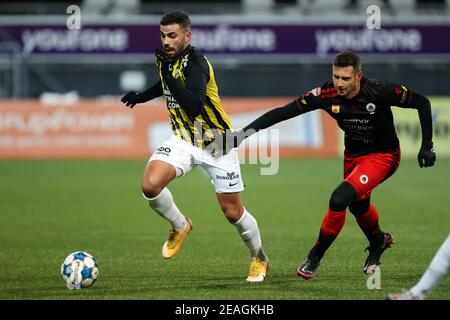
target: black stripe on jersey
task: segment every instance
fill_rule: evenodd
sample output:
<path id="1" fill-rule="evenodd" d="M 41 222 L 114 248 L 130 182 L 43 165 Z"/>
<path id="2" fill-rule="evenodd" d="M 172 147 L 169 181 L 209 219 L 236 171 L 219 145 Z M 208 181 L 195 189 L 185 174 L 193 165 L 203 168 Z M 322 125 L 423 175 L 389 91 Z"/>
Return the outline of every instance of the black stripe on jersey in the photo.
<path id="1" fill-rule="evenodd" d="M 193 125 L 195 122 L 195 117 L 194 117 L 184 110 L 184 114 L 185 113 L 187 117 L 192 123 Z"/>
<path id="2" fill-rule="evenodd" d="M 230 129 L 230 128 L 226 122 L 223 119 L 220 114 L 214 106 L 212 102 L 208 96 L 206 96 L 206 104 L 211 108 L 219 123 L 225 130 Z"/>
<path id="3" fill-rule="evenodd" d="M 202 107 L 201 115 L 204 120 L 209 127 L 209 133 L 212 134 L 212 137 L 208 136 L 210 135 L 204 134 L 210 139 L 209 141 L 205 141 L 205 147 L 206 147 L 216 140 L 217 136 L 219 136 L 219 132 L 220 132 L 216 125 L 214 125 L 214 124 L 208 116 L 205 109 L 203 108 Z"/>
<path id="4" fill-rule="evenodd" d="M 176 125 L 172 117 L 170 117 L 171 119 L 171 124 L 170 122 L 172 130 L 172 131 L 176 131 L 177 129 Z"/>
<path id="5" fill-rule="evenodd" d="M 202 125 L 199 121 L 195 121 L 194 119 L 193 123 L 193 127 L 194 137 L 197 139 L 193 141 L 193 145 L 197 147 L 200 141 L 200 144 L 203 144 L 205 133 L 205 131 Z"/>
<path id="6" fill-rule="evenodd" d="M 175 112 L 177 115 L 181 120 L 183 124 L 184 128 L 182 129 L 180 127 L 180 130 L 183 130 L 184 129 L 188 131 L 189 132 L 192 143 L 194 142 L 194 134 L 191 130 L 189 124 L 187 123 L 186 122 L 182 116 L 182 115 L 179 109 L 175 108 Z"/>
<path id="7" fill-rule="evenodd" d="M 189 120 L 192 124 L 192 127 L 191 127 L 189 123 L 189 131 L 193 133 L 194 138 L 198 138 L 200 139 L 198 140 L 203 140 L 204 131 L 205 131 L 202 125 L 199 121 L 196 121 L 195 117 L 194 117 L 183 109 L 184 113 Z M 197 143 L 197 139 L 192 141 L 193 145 L 196 145 Z M 197 137 L 197 133 L 195 131 L 196 128 L 199 136 Z M 181 109 L 180 112 L 182 115 Z"/>
<path id="8" fill-rule="evenodd" d="M 178 127 L 178 125 L 174 119 L 173 114 L 169 111 L 170 120 L 172 129 L 172 131 L 176 131 Z"/>
<path id="9" fill-rule="evenodd" d="M 214 124 L 208 115 L 205 109 L 206 108 L 202 108 L 200 114 L 203 119 L 205 122 L 213 132 L 217 131 L 216 125 L 214 125 Z"/>
<path id="10" fill-rule="evenodd" d="M 217 131 L 218 129 L 218 124 L 217 126 L 208 114 L 207 111 L 205 107 L 203 107 L 200 114 L 205 123 L 208 125 L 211 130 Z M 214 106 L 213 108 L 212 103 L 209 98 L 210 97 L 206 97 L 206 104 L 212 109 L 214 109 Z M 220 123 L 218 119 L 218 123 L 220 126 Z"/>
<path id="11" fill-rule="evenodd" d="M 173 109 L 169 109 L 169 114 L 170 114 L 172 128 L 174 128 L 173 132 L 174 131 L 178 131 L 182 140 L 186 140 L 177 121 L 176 120 L 175 116 L 170 110 L 172 110 Z"/>

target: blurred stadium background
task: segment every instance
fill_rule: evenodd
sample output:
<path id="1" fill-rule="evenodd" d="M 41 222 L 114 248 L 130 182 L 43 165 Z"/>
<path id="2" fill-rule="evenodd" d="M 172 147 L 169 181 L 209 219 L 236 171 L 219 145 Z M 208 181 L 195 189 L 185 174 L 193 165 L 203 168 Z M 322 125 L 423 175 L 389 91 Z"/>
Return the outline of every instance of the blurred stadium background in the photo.
<path id="1" fill-rule="evenodd" d="M 0 298 L 74 298 L 44 269 L 58 266 L 66 255 L 75 250 L 92 250 L 101 263 L 98 292 L 77 296 L 87 298 L 172 298 L 165 289 L 170 279 L 185 280 L 176 272 L 187 269 L 208 271 L 207 265 L 216 263 L 215 251 L 223 245 L 208 238 L 209 220 L 225 225 L 211 192 L 210 203 L 201 207 L 185 190 L 203 192 L 197 180 L 208 183 L 197 171 L 185 180 L 186 185 L 174 183 L 174 194 L 199 225 L 198 238 L 218 246 L 205 253 L 200 241 L 191 243 L 195 263 L 178 258 L 171 270 L 157 259 L 167 225 L 149 213 L 139 194 L 140 175 L 151 150 L 170 134 L 162 98 L 128 111 L 120 103 L 120 96 L 131 90 L 143 90 L 157 80 L 153 50 L 159 46 L 159 22 L 161 15 L 170 10 L 183 10 L 189 14 L 193 25 L 193 44 L 202 50 L 213 64 L 223 103 L 236 127 L 240 127 L 266 110 L 282 104 L 329 79 L 333 55 L 344 49 L 353 49 L 362 55 L 365 76 L 401 83 L 431 98 L 433 110 L 434 139 L 438 160 L 435 168 L 419 171 L 414 159 L 420 144 L 420 128 L 416 112 L 395 109 L 396 125 L 405 159 L 399 173 L 380 190 L 381 208 L 393 214 L 384 220 L 403 236 L 403 252 L 391 260 L 396 276 L 386 280 L 383 293 L 412 285 L 425 269 L 438 246 L 449 232 L 448 199 L 450 152 L 450 4 L 448 0 L 351 1 L 343 0 L 243 0 L 197 1 L 167 0 L 162 1 L 134 0 L 34 1 L 8 0 L 0 2 L 0 204 L 2 248 L 0 258 L 7 271 L 0 274 Z M 253 183 L 244 194 L 259 221 L 274 263 L 274 280 L 257 292 L 250 287 L 239 288 L 243 263 L 233 263 L 220 279 L 195 273 L 196 292 L 188 285 L 175 288 L 179 298 L 256 298 L 275 299 L 382 298 L 382 294 L 367 290 L 364 279 L 340 280 L 337 266 L 359 273 L 364 258 L 359 250 L 365 244 L 351 218 L 347 222 L 354 231 L 343 234 L 330 255 L 330 264 L 322 267 L 331 275 L 307 288 L 293 273 L 296 264 L 306 253 L 315 236 L 332 189 L 340 180 L 342 139 L 334 123 L 319 111 L 280 125 L 281 164 L 278 176 L 271 183 L 277 191 L 262 186 L 259 171 L 249 165 L 243 167 L 244 178 Z M 106 282 L 126 273 L 125 260 L 113 271 L 114 249 L 135 260 L 133 268 L 148 276 L 145 281 L 136 276 L 113 285 Z M 245 262 L 244 250 L 230 227 L 218 234 L 230 240 L 224 253 L 224 260 L 231 261 L 236 251 Z M 381 29 L 367 29 L 375 11 L 367 11 L 370 5 L 378 5 L 381 15 Z M 348 266 L 338 254 L 347 252 L 344 244 L 361 256 Z M 299 189 L 318 193 L 298 204 L 291 199 Z M 435 298 L 450 299 L 447 280 L 443 289 L 438 289 Z M 43 279 L 31 275 L 23 276 L 32 267 L 47 273 Z M 140 292 L 119 290 L 125 286 L 142 288 Z M 401 194 L 399 200 L 390 198 L 389 192 Z M 81 28 L 73 30 L 79 13 Z M 50 257 L 43 263 L 39 260 L 43 252 Z M 136 252 L 128 253 L 127 245 L 134 246 Z M 111 203 L 97 197 L 113 197 Z M 326 176 L 317 182 L 316 173 Z M 155 273 L 148 274 L 148 262 Z M 126 224 L 120 217 L 130 215 Z M 268 229 L 267 225 L 278 226 L 277 230 Z M 277 211 L 277 218 L 267 208 Z M 418 231 L 428 233 L 423 239 Z M 204 258 L 206 265 L 197 265 Z"/>

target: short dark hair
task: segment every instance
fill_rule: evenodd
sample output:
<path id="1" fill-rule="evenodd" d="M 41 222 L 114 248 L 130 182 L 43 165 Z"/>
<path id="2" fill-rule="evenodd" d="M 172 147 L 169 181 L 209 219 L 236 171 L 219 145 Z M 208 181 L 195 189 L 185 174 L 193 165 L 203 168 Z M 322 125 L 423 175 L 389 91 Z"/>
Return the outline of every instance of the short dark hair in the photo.
<path id="1" fill-rule="evenodd" d="M 333 65 L 333 66 L 338 67 L 346 67 L 351 66 L 353 67 L 355 72 L 357 72 L 361 70 L 361 60 L 359 56 L 354 52 L 350 50 L 346 50 L 337 54 L 334 60 Z"/>
<path id="2" fill-rule="evenodd" d="M 177 24 L 182 28 L 186 30 L 190 31 L 191 27 L 191 23 L 189 17 L 185 12 L 181 11 L 173 11 L 164 15 L 161 19 L 160 24 L 164 26 L 167 25 L 173 24 Z"/>

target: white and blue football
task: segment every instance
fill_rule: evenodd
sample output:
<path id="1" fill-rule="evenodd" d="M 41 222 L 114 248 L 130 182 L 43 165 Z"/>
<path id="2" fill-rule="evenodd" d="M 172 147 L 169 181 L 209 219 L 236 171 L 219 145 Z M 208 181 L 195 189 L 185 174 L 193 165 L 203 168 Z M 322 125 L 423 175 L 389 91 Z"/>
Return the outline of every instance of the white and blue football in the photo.
<path id="1" fill-rule="evenodd" d="M 87 288 L 93 285 L 98 277 L 99 273 L 98 265 L 96 259 L 90 254 L 86 252 L 82 251 L 77 251 L 79 252 L 74 252 L 67 256 L 61 266 L 61 274 L 69 289 L 76 289 Z"/>

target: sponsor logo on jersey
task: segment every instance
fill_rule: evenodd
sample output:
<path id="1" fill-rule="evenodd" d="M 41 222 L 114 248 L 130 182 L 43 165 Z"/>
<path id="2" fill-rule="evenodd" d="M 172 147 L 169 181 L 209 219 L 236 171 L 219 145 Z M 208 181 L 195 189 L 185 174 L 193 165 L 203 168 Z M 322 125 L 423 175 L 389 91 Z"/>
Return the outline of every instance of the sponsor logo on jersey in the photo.
<path id="1" fill-rule="evenodd" d="M 366 125 L 370 123 L 370 120 L 368 119 L 348 118 L 350 119 L 343 119 L 344 124 L 345 123 L 354 124 L 359 124 Z"/>
<path id="2" fill-rule="evenodd" d="M 167 107 L 170 109 L 179 109 L 180 107 L 178 103 L 169 90 L 167 95 L 166 93 L 166 97 Z"/>
<path id="3" fill-rule="evenodd" d="M 334 113 L 339 113 L 340 111 L 340 105 L 332 105 L 331 111 Z"/>

